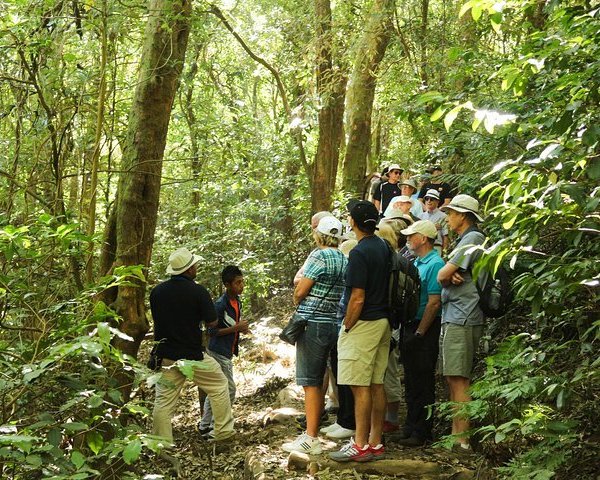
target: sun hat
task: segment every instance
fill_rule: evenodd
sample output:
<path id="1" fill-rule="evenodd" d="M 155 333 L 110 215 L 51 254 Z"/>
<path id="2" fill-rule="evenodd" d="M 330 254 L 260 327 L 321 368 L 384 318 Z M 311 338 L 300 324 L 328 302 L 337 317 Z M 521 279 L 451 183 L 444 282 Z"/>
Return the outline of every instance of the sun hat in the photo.
<path id="1" fill-rule="evenodd" d="M 183 247 L 178 249 L 169 256 L 169 265 L 167 269 L 167 273 L 171 275 L 176 275 L 180 274 L 184 272 L 194 265 L 201 261 L 201 257 L 193 254 L 187 249 L 187 248 Z"/>
<path id="2" fill-rule="evenodd" d="M 400 186 L 406 185 L 411 187 L 417 190 L 417 186 L 415 181 L 413 178 L 409 178 L 409 179 L 404 180 L 399 183 Z"/>
<path id="3" fill-rule="evenodd" d="M 343 226 L 341 222 L 336 218 L 330 215 L 331 216 L 326 216 L 320 219 L 316 229 L 319 233 L 337 238 L 341 238 L 343 231 Z"/>
<path id="4" fill-rule="evenodd" d="M 441 208 L 440 210 L 445 211 L 449 209 L 459 212 L 464 213 L 469 213 L 473 214 L 478 221 L 483 222 L 484 220 L 479 213 L 479 202 L 474 198 L 468 195 L 464 194 L 459 194 L 454 197 L 449 204 Z"/>
<path id="5" fill-rule="evenodd" d="M 403 235 L 407 236 L 419 233 L 429 238 L 435 239 L 437 237 L 438 233 L 437 229 L 434 223 L 429 220 L 420 220 L 407 227 L 406 229 L 400 231 Z"/>
<path id="6" fill-rule="evenodd" d="M 390 172 L 394 170 L 399 170 L 401 174 L 403 171 L 403 169 L 397 164 L 392 164 L 388 166 L 388 172 Z"/>
<path id="7" fill-rule="evenodd" d="M 377 224 L 379 217 L 379 213 L 373 203 L 363 200 L 349 200 L 348 205 L 350 215 L 360 229 L 369 225 L 375 226 Z"/>
<path id="8" fill-rule="evenodd" d="M 440 195 L 438 190 L 434 189 L 428 189 L 426 193 L 423 198 L 427 198 L 428 197 L 436 199 L 436 200 L 440 200 Z"/>

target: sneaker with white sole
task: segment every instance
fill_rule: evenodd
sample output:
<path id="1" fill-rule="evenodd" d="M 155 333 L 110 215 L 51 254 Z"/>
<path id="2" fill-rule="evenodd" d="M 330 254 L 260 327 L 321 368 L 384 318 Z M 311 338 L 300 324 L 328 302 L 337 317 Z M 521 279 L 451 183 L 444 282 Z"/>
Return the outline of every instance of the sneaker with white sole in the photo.
<path id="1" fill-rule="evenodd" d="M 330 432 L 338 429 L 339 428 L 343 428 L 336 422 L 328 426 L 324 427 L 319 430 L 321 434 L 326 434 Z"/>
<path id="2" fill-rule="evenodd" d="M 377 460 L 385 458 L 385 449 L 384 445 L 380 444 L 379 444 L 375 446 L 369 446 L 374 460 Z"/>
<path id="3" fill-rule="evenodd" d="M 284 443 L 281 448 L 287 452 L 299 452 L 309 454 L 317 455 L 322 453 L 322 449 L 318 438 L 314 438 L 305 433 L 304 433 L 299 436 L 292 442 Z"/>
<path id="4" fill-rule="evenodd" d="M 338 424 L 338 428 L 332 430 L 326 433 L 327 438 L 338 439 L 345 439 L 350 438 L 355 434 L 355 430 L 345 428 L 339 425 Z"/>
<path id="5" fill-rule="evenodd" d="M 337 462 L 347 462 L 351 461 L 362 462 L 372 461 L 374 457 L 369 444 L 365 444 L 362 448 L 355 444 L 354 439 L 351 439 L 349 443 L 343 447 L 340 451 L 330 453 L 328 457 Z"/>

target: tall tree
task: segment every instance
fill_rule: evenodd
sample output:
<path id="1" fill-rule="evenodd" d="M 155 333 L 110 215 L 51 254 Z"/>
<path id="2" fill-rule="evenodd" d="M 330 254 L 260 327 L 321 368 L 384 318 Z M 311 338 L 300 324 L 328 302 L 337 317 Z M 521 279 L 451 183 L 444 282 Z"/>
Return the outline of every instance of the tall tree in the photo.
<path id="1" fill-rule="evenodd" d="M 311 196 L 313 212 L 330 209 L 338 168 L 338 161 L 343 130 L 344 95 L 347 79 L 343 71 L 339 68 L 334 68 L 333 49 L 332 14 L 330 0 L 315 0 L 316 26 L 316 44 L 317 48 L 316 69 L 317 91 L 320 107 L 318 116 L 319 134 L 317 149 L 312 171 Z"/>
<path id="2" fill-rule="evenodd" d="M 371 140 L 371 116 L 376 85 L 378 68 L 383 58 L 391 37 L 394 0 L 375 0 L 369 12 L 364 32 L 358 47 L 346 98 L 347 112 L 346 126 L 348 139 L 343 168 L 343 187 L 345 191 L 354 195 L 360 195 L 366 167 L 367 157 Z"/>
<path id="3" fill-rule="evenodd" d="M 105 237 L 109 242 L 104 246 L 102 265 L 111 267 L 139 265 L 148 266 L 150 261 L 157 218 L 163 159 L 169 122 L 178 80 L 182 71 L 190 28 L 191 0 L 150 0 L 138 81 L 130 113 L 128 133 L 125 140 L 114 214 L 108 224 Z M 141 282 L 137 285 L 122 285 L 110 293 L 109 300 L 122 319 L 120 329 L 132 338 L 133 342 L 118 338 L 114 342 L 122 352 L 135 356 L 148 327 L 144 303 L 145 285 Z M 126 384 L 124 390 L 129 390 Z"/>

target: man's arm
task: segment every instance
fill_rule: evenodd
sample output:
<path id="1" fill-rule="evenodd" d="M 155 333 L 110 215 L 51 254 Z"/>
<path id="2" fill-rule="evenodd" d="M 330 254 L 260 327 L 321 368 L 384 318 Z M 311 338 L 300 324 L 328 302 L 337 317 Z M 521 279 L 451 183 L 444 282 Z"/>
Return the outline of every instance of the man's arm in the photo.
<path id="1" fill-rule="evenodd" d="M 344 320 L 344 326 L 346 330 L 349 330 L 356 324 L 360 317 L 364 303 L 365 299 L 365 290 L 363 289 L 353 287 L 351 293 L 347 308 L 346 313 Z"/>
<path id="2" fill-rule="evenodd" d="M 444 267 L 442 267 L 438 273 L 437 278 L 438 282 L 444 287 L 452 285 L 459 285 L 464 282 L 464 279 L 458 272 L 459 267 L 451 263 L 447 263 Z"/>
<path id="3" fill-rule="evenodd" d="M 299 281 L 294 291 L 293 299 L 295 305 L 298 305 L 303 299 L 307 297 L 315 282 L 314 280 L 304 277 L 302 277 Z"/>
<path id="4" fill-rule="evenodd" d="M 425 334 L 433 323 L 439 310 L 441 306 L 441 294 L 433 294 L 428 296 L 428 303 L 427 303 L 424 311 L 423 316 L 416 331 L 423 335 Z"/>
<path id="5" fill-rule="evenodd" d="M 373 199 L 373 202 L 378 212 L 379 210 L 380 212 L 381 202 L 379 200 Z"/>

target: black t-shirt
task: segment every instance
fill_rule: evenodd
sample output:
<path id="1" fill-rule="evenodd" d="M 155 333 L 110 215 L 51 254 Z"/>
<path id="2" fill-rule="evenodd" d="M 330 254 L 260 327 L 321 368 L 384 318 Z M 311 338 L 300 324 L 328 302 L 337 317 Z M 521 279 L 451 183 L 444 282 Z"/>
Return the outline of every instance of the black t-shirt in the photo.
<path id="1" fill-rule="evenodd" d="M 160 342 L 157 351 L 159 357 L 174 360 L 184 359 L 193 360 L 203 360 L 203 355 L 201 322 L 210 323 L 216 320 L 217 316 L 213 302 L 207 290 L 193 280 L 181 275 L 177 275 L 155 287 L 150 293 L 150 302 L 154 325 L 154 335 L 155 341 Z"/>
<path id="2" fill-rule="evenodd" d="M 365 301 L 359 319 L 364 320 L 377 320 L 388 316 L 387 296 L 389 273 L 388 269 L 389 263 L 389 250 L 384 240 L 374 235 L 361 239 L 358 244 L 350 251 L 346 273 L 346 298 L 350 298 L 352 288 L 365 289 Z"/>
<path id="3" fill-rule="evenodd" d="M 433 184 L 429 182 L 424 185 L 421 189 L 419 193 L 418 198 L 420 199 L 424 198 L 426 194 L 429 189 L 433 189 L 438 191 L 440 195 L 440 205 L 442 205 L 446 198 L 452 198 L 454 195 L 452 191 L 452 187 L 449 183 L 444 182 L 437 184 Z"/>
<path id="4" fill-rule="evenodd" d="M 386 209 L 392 199 L 393 198 L 401 195 L 401 191 L 400 186 L 398 183 L 393 184 L 389 182 L 386 182 L 381 184 L 379 188 L 374 192 L 373 198 L 381 202 L 381 213 L 385 212 Z"/>

